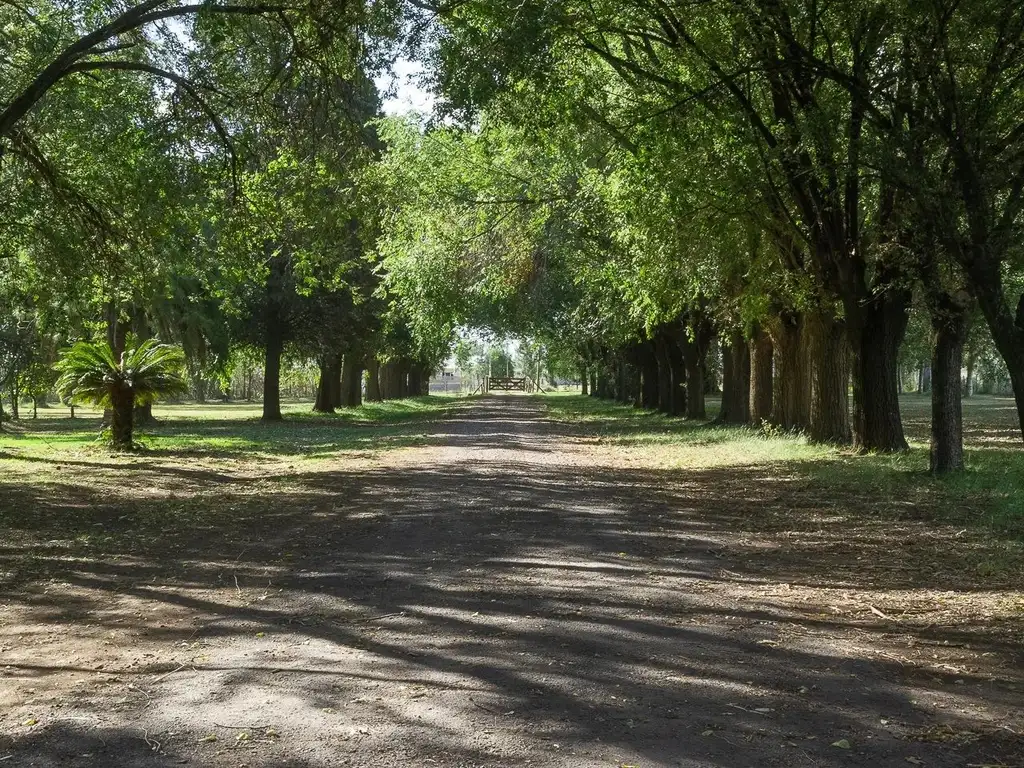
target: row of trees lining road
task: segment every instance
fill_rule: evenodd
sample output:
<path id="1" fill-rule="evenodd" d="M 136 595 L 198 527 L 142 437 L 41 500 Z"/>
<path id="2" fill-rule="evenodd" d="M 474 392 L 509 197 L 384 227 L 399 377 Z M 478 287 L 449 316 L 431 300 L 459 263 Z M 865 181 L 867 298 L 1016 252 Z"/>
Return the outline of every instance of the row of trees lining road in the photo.
<path id="1" fill-rule="evenodd" d="M 865 451 L 898 451 L 907 448 L 898 405 L 900 352 L 913 307 L 926 314 L 932 332 L 933 468 L 939 472 L 962 467 L 960 404 L 964 345 L 974 321 L 984 325 L 1007 370 L 1024 430 L 1024 307 L 1020 227 L 1024 193 L 1024 10 L 1011 0 L 822 3 L 784 0 L 767 4 L 518 0 L 439 5 L 423 53 L 446 112 L 472 130 L 391 128 L 393 163 L 420 180 L 419 198 L 406 200 L 398 227 L 387 230 L 394 269 L 449 312 L 482 312 L 481 324 L 512 324 L 574 344 L 595 392 L 697 418 L 704 416 L 702 379 L 707 351 L 721 342 L 724 364 L 723 420 L 804 429 L 816 441 L 852 444 Z"/>
<path id="2" fill-rule="evenodd" d="M 471 326 L 530 340 L 552 365 L 574 366 L 589 392 L 692 418 L 705 418 L 705 391 L 722 387 L 722 421 L 804 430 L 813 440 L 879 452 L 907 448 L 897 400 L 908 335 L 925 328 L 933 403 L 933 470 L 962 468 L 961 386 L 965 349 L 993 348 L 1013 391 L 1024 431 L 1024 266 L 1020 232 L 1024 195 L 1024 11 L 1012 0 L 819 3 L 814 0 L 779 0 L 771 3 L 542 0 L 394 0 L 382 3 L 94 3 L 0 6 L 0 303 L 0 374 L 13 402 L 53 389 L 57 352 L 76 339 L 106 339 L 113 359 L 149 338 L 179 344 L 194 393 L 221 388 L 256 359 L 262 369 L 264 419 L 280 419 L 280 373 L 289 360 L 315 361 L 320 371 L 315 408 L 325 412 L 360 401 L 424 392 L 429 374 L 451 352 L 456 327 Z M 373 79 L 401 49 L 424 64 L 441 120 L 381 119 Z"/>

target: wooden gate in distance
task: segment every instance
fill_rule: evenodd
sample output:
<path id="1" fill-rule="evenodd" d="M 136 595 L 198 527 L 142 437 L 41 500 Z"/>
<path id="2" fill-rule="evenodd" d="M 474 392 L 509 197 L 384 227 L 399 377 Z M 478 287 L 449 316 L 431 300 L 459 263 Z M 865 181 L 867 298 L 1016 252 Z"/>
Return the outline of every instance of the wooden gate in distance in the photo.
<path id="1" fill-rule="evenodd" d="M 516 392 L 531 392 L 533 389 L 533 382 L 529 379 L 525 377 L 486 377 L 484 389 L 485 392 L 493 391 Z"/>

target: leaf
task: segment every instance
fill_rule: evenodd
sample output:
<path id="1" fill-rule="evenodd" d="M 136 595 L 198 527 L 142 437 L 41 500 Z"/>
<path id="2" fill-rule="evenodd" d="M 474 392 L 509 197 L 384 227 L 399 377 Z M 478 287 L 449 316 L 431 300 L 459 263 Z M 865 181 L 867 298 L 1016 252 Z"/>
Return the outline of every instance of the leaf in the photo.
<path id="1" fill-rule="evenodd" d="M 714 734 L 714 732 L 712 729 L 708 729 L 704 731 L 703 731 L 701 735 L 706 737 Z"/>
<path id="2" fill-rule="evenodd" d="M 38 724 L 38 720 L 34 718 L 29 718 L 23 722 L 23 725 L 27 727 L 31 727 Z"/>
<path id="3" fill-rule="evenodd" d="M 906 762 L 916 765 L 924 765 L 924 761 L 916 757 L 912 756 L 906 758 Z"/>
<path id="4" fill-rule="evenodd" d="M 852 748 L 851 743 L 846 739 L 841 739 L 834 742 L 830 746 L 842 749 L 846 749 L 848 750 Z"/>
<path id="5" fill-rule="evenodd" d="M 205 736 L 200 739 L 200 743 L 209 743 L 216 742 L 218 739 L 217 735 L 212 733 Z"/>

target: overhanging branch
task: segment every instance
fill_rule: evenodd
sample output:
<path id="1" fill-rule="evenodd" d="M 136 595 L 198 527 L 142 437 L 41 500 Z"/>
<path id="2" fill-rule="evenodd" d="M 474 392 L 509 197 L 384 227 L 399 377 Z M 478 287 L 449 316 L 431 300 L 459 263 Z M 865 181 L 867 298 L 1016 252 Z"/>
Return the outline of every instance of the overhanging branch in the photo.
<path id="1" fill-rule="evenodd" d="M 147 64 L 138 62 L 113 60 L 81 61 L 68 68 L 68 74 L 77 72 L 86 73 L 98 71 L 131 71 L 145 73 L 170 81 L 186 92 L 208 117 L 215 131 L 229 153 L 233 188 L 238 191 L 237 158 L 233 144 L 228 133 L 218 115 L 202 96 L 197 87 L 184 77 L 176 73 Z"/>

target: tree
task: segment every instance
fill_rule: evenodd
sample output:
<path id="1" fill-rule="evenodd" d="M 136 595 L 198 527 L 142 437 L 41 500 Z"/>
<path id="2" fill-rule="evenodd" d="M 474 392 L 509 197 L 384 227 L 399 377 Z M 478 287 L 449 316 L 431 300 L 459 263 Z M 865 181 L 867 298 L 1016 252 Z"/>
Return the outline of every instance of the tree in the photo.
<path id="1" fill-rule="evenodd" d="M 79 342 L 65 352 L 57 365 L 60 375 L 56 387 L 62 397 L 76 403 L 89 403 L 111 408 L 111 446 L 117 450 L 131 450 L 134 445 L 134 407 L 138 404 L 152 403 L 159 399 L 186 393 L 189 385 L 183 374 L 184 356 L 179 348 L 149 340 L 126 350 L 118 358 L 107 342 Z"/>

